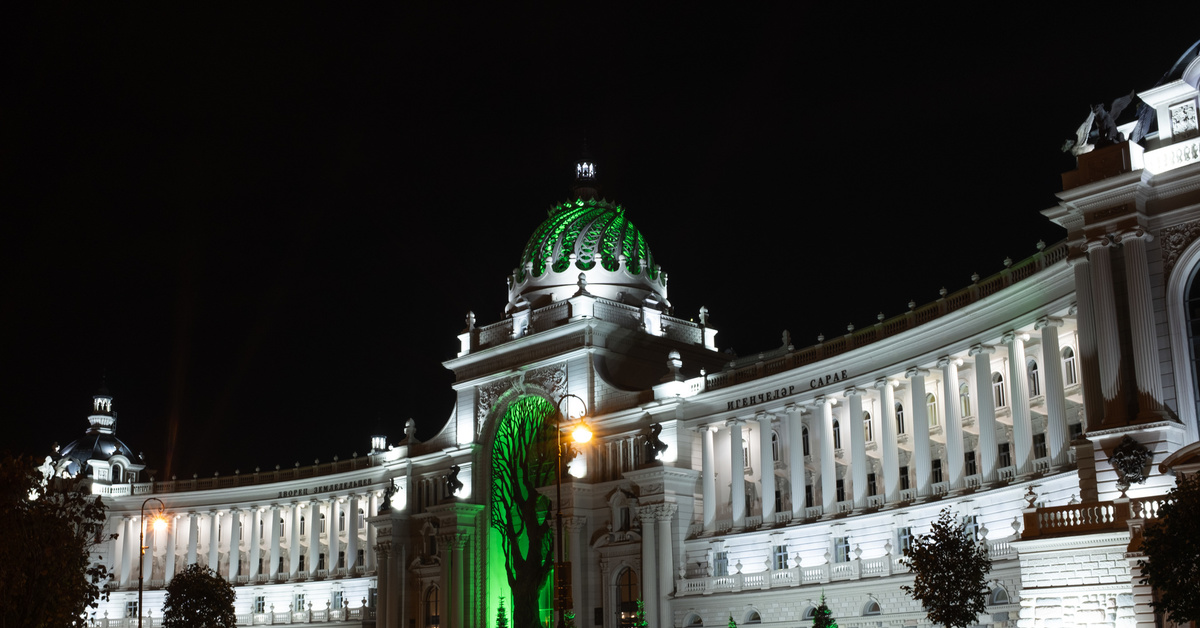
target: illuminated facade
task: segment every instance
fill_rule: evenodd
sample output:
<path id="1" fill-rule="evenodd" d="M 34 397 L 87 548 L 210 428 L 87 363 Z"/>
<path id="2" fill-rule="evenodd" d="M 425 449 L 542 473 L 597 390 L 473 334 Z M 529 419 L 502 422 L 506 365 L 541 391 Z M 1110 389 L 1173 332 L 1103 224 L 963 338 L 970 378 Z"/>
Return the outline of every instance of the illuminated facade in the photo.
<path id="1" fill-rule="evenodd" d="M 571 459 L 562 477 L 564 584 L 579 626 L 619 626 L 641 597 L 651 626 L 725 626 L 730 616 L 741 625 L 807 626 L 823 592 L 841 627 L 927 624 L 922 609 L 898 588 L 912 579 L 899 561 L 904 547 L 947 506 L 966 522 L 993 556 L 991 604 L 980 625 L 1153 625 L 1145 589 L 1132 583 L 1138 531 L 1173 482 L 1172 471 L 1200 467 L 1195 357 L 1188 304 L 1200 296 L 1200 137 L 1196 122 L 1200 61 L 1194 46 L 1160 85 L 1139 95 L 1158 129 L 1135 141 L 1103 141 L 1079 149 L 1078 170 L 1065 174 L 1059 205 L 1042 213 L 1067 230 L 1067 238 L 937 301 L 810 347 L 796 348 L 786 334 L 778 348 L 734 359 L 718 352 L 704 309 L 694 322 L 672 315 L 665 274 L 621 206 L 596 199 L 595 163 L 579 162 L 573 201 L 555 208 L 529 241 L 509 279 L 506 318 L 480 327 L 469 314 L 458 355 L 444 364 L 456 375 L 457 404 L 440 434 L 418 443 L 411 424 L 398 445 L 376 439 L 368 456 L 296 468 L 149 484 L 94 475 L 96 491 L 110 497 L 110 529 L 123 537 L 101 553 L 117 575 L 117 590 L 101 612 L 123 616 L 135 587 L 137 508 L 151 492 L 167 502 L 174 523 L 147 545 L 148 607 L 159 613 L 162 583 L 190 561 L 211 565 L 238 582 L 238 614 L 244 623 L 337 620 L 388 626 L 492 626 L 502 604 L 513 626 L 544 625 L 551 613 L 556 484 L 553 464 L 555 412 L 563 398 L 583 400 L 595 437 Z"/>

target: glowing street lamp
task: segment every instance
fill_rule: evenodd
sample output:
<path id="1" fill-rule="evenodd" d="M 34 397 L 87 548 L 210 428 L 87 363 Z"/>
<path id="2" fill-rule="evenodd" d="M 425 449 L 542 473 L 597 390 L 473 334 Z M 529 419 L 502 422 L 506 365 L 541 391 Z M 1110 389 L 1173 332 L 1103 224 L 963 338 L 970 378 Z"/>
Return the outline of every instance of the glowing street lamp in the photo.
<path id="1" fill-rule="evenodd" d="M 140 549 L 139 572 L 138 607 L 138 628 L 142 628 L 143 602 L 145 552 L 147 548 L 145 544 L 145 530 L 148 525 L 152 526 L 154 531 L 160 531 L 166 528 L 167 520 L 165 516 L 165 505 L 159 498 L 151 497 L 145 500 L 141 507 L 141 517 L 142 523 L 139 527 L 139 543 Z M 146 506 L 151 500 L 158 503 L 157 512 L 153 514 L 151 523 L 146 521 Z"/>
<path id="2" fill-rule="evenodd" d="M 572 394 L 566 394 L 559 400 L 556 421 L 557 460 L 556 469 L 556 515 L 555 584 L 555 612 L 557 616 L 557 625 L 561 628 L 565 625 L 564 617 L 566 593 L 563 583 L 563 526 L 561 489 L 562 485 L 562 454 L 563 450 L 562 435 L 562 423 L 564 415 L 563 402 L 573 399 L 577 402 L 579 412 L 570 416 L 569 419 L 579 421 L 571 433 L 573 440 L 580 445 L 592 439 L 593 433 L 584 420 L 586 413 L 586 405 L 580 397 Z M 569 408 L 576 404 L 568 404 Z"/>

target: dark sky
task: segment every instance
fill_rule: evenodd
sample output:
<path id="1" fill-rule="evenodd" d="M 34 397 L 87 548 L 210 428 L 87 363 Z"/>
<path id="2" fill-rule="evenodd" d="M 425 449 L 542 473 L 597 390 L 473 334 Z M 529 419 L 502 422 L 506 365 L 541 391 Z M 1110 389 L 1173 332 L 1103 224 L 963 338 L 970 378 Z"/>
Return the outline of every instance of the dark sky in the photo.
<path id="1" fill-rule="evenodd" d="M 39 3 L 5 19 L 0 98 L 0 422 L 15 434 L 5 448 L 36 454 L 83 434 L 91 396 L 104 375 L 117 400 L 119 435 L 165 475 L 242 471 L 367 452 L 369 435 L 381 427 L 395 441 L 410 416 L 424 438 L 439 429 L 452 409 L 451 375 L 440 364 L 454 355 L 468 309 L 485 325 L 503 316 L 506 276 L 550 205 L 566 200 L 573 163 L 586 136 L 609 197 L 624 205 L 668 274 L 675 314 L 693 318 L 701 304 L 710 308 L 720 346 L 743 354 L 776 347 L 786 327 L 799 345 L 903 311 L 910 297 L 922 303 L 999 269 L 1006 255 L 1018 260 L 1064 235 L 1037 212 L 1054 204 L 1060 174 L 1074 163 L 1058 149 L 1094 104 L 1152 86 L 1200 33 L 1175 25 L 1106 27 L 1100 17 L 1068 14 L 938 16 L 935 11 L 875 13 L 858 4 L 835 10 L 745 11 L 642 8 L 631 12 L 380 9 L 325 4 L 238 7 L 236 12 Z"/>

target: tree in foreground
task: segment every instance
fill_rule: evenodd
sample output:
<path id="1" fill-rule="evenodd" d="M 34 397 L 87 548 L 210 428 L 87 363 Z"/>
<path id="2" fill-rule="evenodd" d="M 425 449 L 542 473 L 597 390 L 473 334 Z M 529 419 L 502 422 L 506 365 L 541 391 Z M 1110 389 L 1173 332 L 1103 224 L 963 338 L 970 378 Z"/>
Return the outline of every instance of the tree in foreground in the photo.
<path id="1" fill-rule="evenodd" d="M 237 625 L 234 610 L 235 591 L 231 584 L 211 569 L 193 563 L 173 578 L 166 588 L 166 597 L 164 605 L 163 624 L 164 628 L 233 628 Z"/>
<path id="2" fill-rule="evenodd" d="M 956 519 L 948 508 L 942 510 L 929 533 L 915 537 L 904 553 L 903 562 L 915 575 L 913 585 L 900 587 L 910 596 L 921 603 L 930 621 L 951 628 L 965 628 L 978 623 L 978 615 L 985 611 L 989 591 L 986 576 L 991 570 L 991 561 L 986 549 L 967 531 L 964 523 Z"/>
<path id="3" fill-rule="evenodd" d="M 637 628 L 646 628 L 648 625 L 645 615 L 644 601 L 639 598 L 636 602 L 637 609 L 634 617 L 633 626 Z"/>
<path id="4" fill-rule="evenodd" d="M 99 544 L 116 537 L 104 537 L 105 507 L 99 496 L 93 495 L 84 479 L 48 477 L 53 471 L 47 463 L 45 474 L 39 472 L 31 457 L 2 454 L 0 458 L 0 507 L 4 511 L 5 531 L 0 536 L 0 626 L 42 627 L 83 625 L 87 609 L 96 607 L 98 599 L 108 599 L 103 587 L 108 579 L 106 567 L 93 561 L 92 550 Z"/>
<path id="5" fill-rule="evenodd" d="M 832 616 L 832 612 L 827 605 L 824 594 L 822 594 L 820 600 L 820 605 L 814 610 L 813 628 L 838 628 L 838 625 Z"/>
<path id="6" fill-rule="evenodd" d="M 1180 625 L 1200 619 L 1200 596 L 1195 595 L 1200 589 L 1200 487 L 1200 474 L 1193 474 L 1187 477 L 1177 475 L 1176 486 L 1167 497 L 1169 501 L 1160 508 L 1157 519 L 1147 521 L 1144 528 L 1141 548 L 1146 558 L 1138 562 L 1141 572 L 1141 584 L 1148 584 L 1155 590 L 1157 601 L 1152 602 L 1155 613 L 1168 613 L 1170 621 Z"/>

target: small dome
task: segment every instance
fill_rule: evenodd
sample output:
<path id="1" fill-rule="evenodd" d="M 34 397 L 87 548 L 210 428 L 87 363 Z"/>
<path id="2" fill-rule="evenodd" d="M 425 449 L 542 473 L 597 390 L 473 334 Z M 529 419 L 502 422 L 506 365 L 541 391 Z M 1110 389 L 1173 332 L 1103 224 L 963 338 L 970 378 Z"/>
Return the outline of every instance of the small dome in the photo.
<path id="1" fill-rule="evenodd" d="M 67 445 L 60 451 L 61 459 L 70 460 L 66 469 L 73 475 L 83 472 L 90 476 L 90 470 L 87 464 L 87 460 L 109 460 L 115 455 L 121 455 L 133 462 L 138 462 L 131 449 L 113 434 L 89 431 L 85 436 Z"/>
<path id="2" fill-rule="evenodd" d="M 655 293 L 661 303 L 666 301 L 666 279 L 656 264 L 643 234 L 626 218 L 624 208 L 607 200 L 581 199 L 556 206 L 550 210 L 548 219 L 537 228 L 526 245 L 511 279 L 509 292 L 510 310 L 523 298 L 535 307 L 545 305 L 541 301 L 567 298 L 581 290 L 611 299 L 638 302 Z M 579 271 L 583 271 L 587 281 L 581 282 Z"/>

